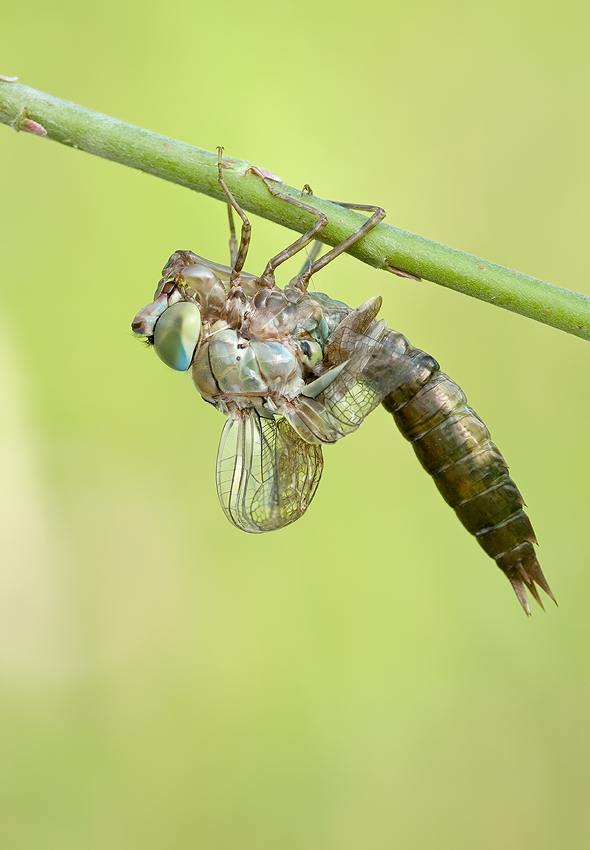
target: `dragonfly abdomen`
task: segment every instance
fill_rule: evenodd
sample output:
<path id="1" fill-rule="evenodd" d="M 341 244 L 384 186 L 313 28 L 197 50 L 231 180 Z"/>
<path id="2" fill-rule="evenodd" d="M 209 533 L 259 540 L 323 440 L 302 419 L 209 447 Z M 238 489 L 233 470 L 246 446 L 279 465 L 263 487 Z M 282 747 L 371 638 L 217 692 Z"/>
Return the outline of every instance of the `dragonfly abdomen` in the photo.
<path id="1" fill-rule="evenodd" d="M 414 377 L 417 370 L 409 370 L 412 379 L 390 393 L 382 403 L 393 416 L 402 434 L 411 442 L 422 465 L 433 478 L 442 496 L 453 509 L 466 529 L 475 536 L 484 550 L 507 576 L 525 610 L 529 613 L 525 586 L 540 603 L 535 582 L 552 597 L 551 592 L 538 563 L 533 545 L 536 541 L 531 523 L 523 508 L 524 501 L 516 485 L 508 473 L 508 467 L 501 453 L 491 440 L 489 430 L 467 402 L 466 397 L 458 385 L 438 369 L 437 363 L 428 376 L 424 375 L 417 382 Z M 406 356 L 424 366 L 426 354 L 411 348 Z"/>

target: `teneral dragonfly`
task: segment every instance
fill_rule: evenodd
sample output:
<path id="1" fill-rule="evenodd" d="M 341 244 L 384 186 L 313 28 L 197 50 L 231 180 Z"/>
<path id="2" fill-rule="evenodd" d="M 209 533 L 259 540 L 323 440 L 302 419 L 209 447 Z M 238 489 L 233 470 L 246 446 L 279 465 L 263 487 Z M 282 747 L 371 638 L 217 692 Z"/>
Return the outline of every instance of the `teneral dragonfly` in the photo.
<path id="1" fill-rule="evenodd" d="M 536 558 L 534 533 L 521 496 L 483 422 L 467 404 L 464 394 L 430 355 L 412 347 L 404 337 L 377 318 L 382 299 L 376 296 L 355 309 L 323 294 L 306 291 L 310 277 L 361 238 L 386 215 L 378 207 L 343 205 L 373 213 L 359 230 L 319 259 L 315 248 L 300 274 L 281 290 L 274 282 L 275 268 L 313 241 L 327 220 L 310 205 L 279 192 L 265 175 L 254 168 L 271 193 L 316 215 L 317 221 L 302 237 L 270 260 L 260 277 L 243 272 L 250 236 L 249 221 L 224 182 L 220 149 L 218 173 L 231 212 L 232 206 L 243 220 L 239 248 L 232 228 L 231 267 L 219 265 L 188 251 L 176 251 L 165 266 L 153 301 L 135 317 L 132 329 L 152 343 L 158 356 L 172 369 L 191 372 L 197 391 L 227 417 L 217 457 L 217 490 L 224 513 L 236 527 L 251 534 L 280 529 L 301 517 L 313 499 L 323 470 L 322 444 L 333 443 L 355 430 L 375 407 L 383 403 L 460 520 L 506 575 L 526 613 L 530 613 L 526 590 L 541 604 L 536 585 L 553 597 Z"/>

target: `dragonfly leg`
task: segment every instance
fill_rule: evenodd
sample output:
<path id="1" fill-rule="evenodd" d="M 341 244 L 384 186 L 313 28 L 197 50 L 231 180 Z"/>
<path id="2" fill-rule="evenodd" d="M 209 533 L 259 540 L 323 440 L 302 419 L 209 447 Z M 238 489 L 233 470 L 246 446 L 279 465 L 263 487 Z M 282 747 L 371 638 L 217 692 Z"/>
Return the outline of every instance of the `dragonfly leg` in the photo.
<path id="1" fill-rule="evenodd" d="M 347 203 L 332 202 L 346 208 L 362 211 L 372 211 L 373 215 L 359 228 L 352 234 L 332 249 L 322 257 L 304 266 L 303 270 L 295 281 L 293 285 L 304 290 L 307 289 L 310 277 L 338 256 L 349 249 L 350 247 L 361 239 L 381 221 L 386 215 L 385 210 L 380 207 L 372 205 L 363 205 Z"/>
<path id="2" fill-rule="evenodd" d="M 403 271 L 394 267 L 388 265 L 383 267 L 388 271 L 398 276 L 418 281 L 422 281 L 420 277 L 408 272 Z"/>
<path id="3" fill-rule="evenodd" d="M 230 265 L 233 270 L 237 257 L 237 242 L 234 222 L 232 209 L 232 205 L 228 202 L 227 206 L 230 234 L 229 246 L 230 250 Z"/>
<path id="4" fill-rule="evenodd" d="M 270 180 L 256 167 L 252 167 L 248 170 L 261 178 L 272 195 L 284 201 L 308 212 L 318 218 L 313 226 L 294 242 L 269 260 L 265 269 L 259 279 L 262 286 L 273 287 L 275 283 L 274 271 L 281 264 L 289 259 L 309 244 L 326 225 L 328 220 L 324 213 L 296 198 L 291 197 L 277 190 Z M 303 190 L 302 194 L 311 194 L 311 190 L 307 183 Z"/>
<path id="5" fill-rule="evenodd" d="M 234 282 L 243 268 L 246 258 L 250 241 L 251 229 L 250 223 L 246 215 L 228 188 L 222 175 L 222 160 L 223 146 L 217 147 L 218 155 L 218 180 L 221 187 L 228 200 L 228 213 L 230 229 L 230 253 L 232 261 L 232 268 L 230 280 L 230 285 Z M 241 235 L 239 247 L 238 249 L 232 213 L 232 207 L 236 211 L 242 220 Z"/>
<path id="6" fill-rule="evenodd" d="M 298 276 L 299 277 L 310 267 L 315 260 L 319 254 L 324 244 L 320 241 L 316 241 L 313 246 Z"/>
<path id="7" fill-rule="evenodd" d="M 315 266 L 310 275 L 321 269 L 325 265 L 360 239 L 385 217 L 385 211 L 380 207 L 369 205 L 361 205 L 331 201 L 343 207 L 361 211 L 373 211 L 374 215 L 360 228 L 350 237 L 331 251 L 326 254 L 324 258 Z M 411 273 L 403 271 L 394 267 L 387 265 L 385 269 L 401 277 L 412 279 L 421 282 L 421 278 Z M 305 184 L 311 195 L 312 193 L 310 187 Z"/>

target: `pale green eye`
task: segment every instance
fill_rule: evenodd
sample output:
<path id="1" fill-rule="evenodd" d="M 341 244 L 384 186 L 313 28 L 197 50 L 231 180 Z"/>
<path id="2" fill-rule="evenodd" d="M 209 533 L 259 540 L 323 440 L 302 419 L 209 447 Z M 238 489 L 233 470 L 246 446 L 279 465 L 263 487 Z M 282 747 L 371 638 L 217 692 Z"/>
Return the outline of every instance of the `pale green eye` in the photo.
<path id="1" fill-rule="evenodd" d="M 178 371 L 187 371 L 191 364 L 195 350 L 199 342 L 201 330 L 201 317 L 199 309 L 195 304 L 184 301 L 173 304 L 166 309 L 155 325 L 154 336 L 154 346 L 156 353 L 165 364 Z"/>

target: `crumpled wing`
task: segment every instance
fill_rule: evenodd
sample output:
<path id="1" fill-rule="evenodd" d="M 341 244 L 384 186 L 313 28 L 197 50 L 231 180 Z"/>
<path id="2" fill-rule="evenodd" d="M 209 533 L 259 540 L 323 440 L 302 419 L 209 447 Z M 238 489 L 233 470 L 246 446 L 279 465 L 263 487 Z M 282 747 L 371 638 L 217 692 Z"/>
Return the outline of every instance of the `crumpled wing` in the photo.
<path id="1" fill-rule="evenodd" d="M 340 437 L 346 436 L 358 428 L 366 416 L 378 406 L 387 393 L 378 383 L 371 381 L 363 371 L 361 358 L 355 358 L 343 371 L 330 387 L 319 397 L 328 414 L 328 420 Z"/>
<path id="2" fill-rule="evenodd" d="M 302 516 L 311 502 L 319 483 L 323 467 L 321 446 L 306 443 L 283 417 L 263 418 L 252 408 L 240 412 L 238 417 L 228 419 L 222 432 L 217 461 L 217 489 L 222 508 L 228 519 L 237 527 L 246 532 L 258 533 L 279 529 L 293 522 Z"/>
<path id="3" fill-rule="evenodd" d="M 309 384 L 310 389 L 322 378 L 328 378 L 332 370 L 337 376 L 327 385 L 326 389 L 316 394 L 303 392 L 284 408 L 284 414 L 298 435 L 307 443 L 333 443 L 356 430 L 367 416 L 398 386 L 406 384 L 412 372 L 412 360 L 405 355 L 405 350 L 397 338 L 406 339 L 388 329 L 385 322 L 373 322 L 367 333 L 359 333 L 346 324 L 354 314 L 350 314 L 328 339 L 323 360 L 324 370 L 319 378 Z"/>
<path id="4" fill-rule="evenodd" d="M 374 322 L 368 333 L 358 333 L 349 327 L 338 327 L 328 341 L 324 362 L 331 368 L 346 361 L 346 365 L 336 379 L 318 398 L 326 409 L 328 421 L 340 437 L 348 435 L 357 429 L 368 414 L 372 412 L 395 387 L 406 379 L 410 366 L 407 359 L 397 352 L 391 333 L 384 322 Z"/>

